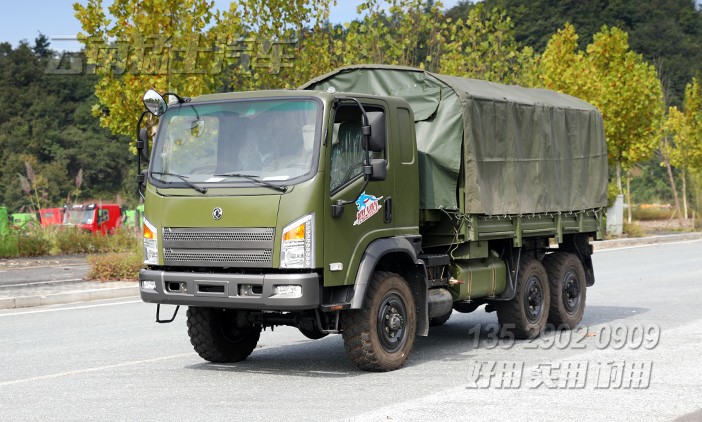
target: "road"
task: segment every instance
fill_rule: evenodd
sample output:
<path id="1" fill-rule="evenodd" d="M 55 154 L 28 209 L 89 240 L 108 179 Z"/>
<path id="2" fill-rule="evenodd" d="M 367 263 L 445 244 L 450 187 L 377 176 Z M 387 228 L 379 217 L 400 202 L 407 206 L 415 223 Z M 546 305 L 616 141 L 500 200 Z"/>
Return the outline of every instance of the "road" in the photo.
<path id="1" fill-rule="evenodd" d="M 582 328 L 574 332 L 545 334 L 542 339 L 530 342 L 493 341 L 497 316 L 479 310 L 472 314 L 454 314 L 445 326 L 434 328 L 428 338 L 419 338 L 405 367 L 391 373 L 365 373 L 357 370 L 345 355 L 340 335 L 311 342 L 291 327 L 263 332 L 258 348 L 246 362 L 227 365 L 206 364 L 193 352 L 187 337 L 183 313 L 171 324 L 157 325 L 154 320 L 155 307 L 132 299 L 0 312 L 0 414 L 3 420 L 302 420 L 420 421 L 433 420 L 644 420 L 702 420 L 702 241 L 598 251 L 594 256 L 597 284 L 588 290 L 587 307 Z"/>
<path id="2" fill-rule="evenodd" d="M 4 260 L 0 260 L 0 287 L 9 287 L 13 286 L 63 282 L 70 281 L 79 281 L 85 276 L 89 268 L 86 257 L 82 255 L 76 256 L 42 257 L 41 259 L 27 258 L 23 258 Z"/>

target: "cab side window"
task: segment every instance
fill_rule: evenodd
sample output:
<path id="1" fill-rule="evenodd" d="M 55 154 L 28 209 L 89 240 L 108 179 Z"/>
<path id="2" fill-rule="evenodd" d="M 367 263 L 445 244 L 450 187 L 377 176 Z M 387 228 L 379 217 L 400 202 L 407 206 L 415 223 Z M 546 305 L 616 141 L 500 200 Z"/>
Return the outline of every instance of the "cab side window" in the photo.
<path id="1" fill-rule="evenodd" d="M 335 125 L 335 133 L 332 144 L 331 173 L 331 183 L 330 190 L 333 192 L 362 174 L 363 169 L 362 165 L 364 152 L 362 146 L 362 138 L 361 125 L 360 121 L 345 121 Z"/>
<path id="2" fill-rule="evenodd" d="M 333 194 L 354 180 L 363 175 L 363 164 L 365 153 L 363 148 L 362 125 L 360 110 L 355 106 L 342 106 L 337 112 L 333 131 L 330 173 L 330 192 Z M 382 111 L 382 109 L 371 106 L 364 106 L 367 111 Z M 384 153 L 371 152 L 370 157 L 382 156 Z"/>

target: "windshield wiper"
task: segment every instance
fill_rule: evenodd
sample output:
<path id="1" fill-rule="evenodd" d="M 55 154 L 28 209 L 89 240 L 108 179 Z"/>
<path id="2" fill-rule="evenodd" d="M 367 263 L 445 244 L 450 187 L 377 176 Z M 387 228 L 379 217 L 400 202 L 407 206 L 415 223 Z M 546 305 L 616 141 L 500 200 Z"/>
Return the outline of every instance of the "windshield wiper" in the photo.
<path id="1" fill-rule="evenodd" d="M 184 184 L 200 193 L 205 194 L 209 189 L 202 187 L 196 185 L 188 180 L 187 176 L 185 176 L 173 173 L 165 172 L 159 172 L 151 171 L 151 175 L 157 174 L 155 175 L 171 176 L 179 178 Z"/>
<path id="2" fill-rule="evenodd" d="M 281 192 L 287 192 L 287 187 L 273 184 L 266 181 L 256 176 L 240 173 L 231 172 L 233 173 L 225 173 L 212 175 L 215 177 L 238 177 L 250 180 L 264 186 L 277 190 Z"/>

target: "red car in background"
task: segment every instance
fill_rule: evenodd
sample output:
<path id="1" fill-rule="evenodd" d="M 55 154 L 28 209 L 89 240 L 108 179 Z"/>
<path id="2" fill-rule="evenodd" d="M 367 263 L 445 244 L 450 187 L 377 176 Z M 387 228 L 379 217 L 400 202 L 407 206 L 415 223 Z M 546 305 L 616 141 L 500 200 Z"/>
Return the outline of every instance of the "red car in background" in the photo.
<path id="1" fill-rule="evenodd" d="M 92 233 L 111 234 L 122 225 L 122 209 L 119 205 L 113 204 L 91 204 L 66 206 L 63 221 L 63 225 L 75 226 Z"/>
<path id="2" fill-rule="evenodd" d="M 64 220 L 64 208 L 48 208 L 46 209 L 41 209 L 37 212 L 41 226 L 46 227 L 52 225 L 61 225 Z"/>

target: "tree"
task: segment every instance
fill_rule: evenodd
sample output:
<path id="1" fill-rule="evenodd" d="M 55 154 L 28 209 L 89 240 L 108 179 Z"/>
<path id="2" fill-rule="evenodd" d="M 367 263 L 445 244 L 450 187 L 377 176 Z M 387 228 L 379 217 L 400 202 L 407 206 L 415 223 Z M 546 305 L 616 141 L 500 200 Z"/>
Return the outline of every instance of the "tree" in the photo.
<path id="1" fill-rule="evenodd" d="M 622 0 L 484 0 L 483 4 L 488 8 L 500 7 L 510 16 L 514 24 L 515 39 L 520 45 L 532 47 L 538 53 L 543 52 L 552 34 L 569 22 L 577 28 L 580 35 L 579 47 L 584 49 L 603 25 L 620 28 L 628 33 L 631 49 L 640 54 L 648 61 L 659 63 L 661 72 L 671 84 L 671 90 L 668 104 L 682 105 L 685 84 L 698 72 L 702 71 L 702 12 L 692 0 L 650 0 L 646 1 Z M 466 16 L 469 7 L 460 3 L 446 13 L 453 16 L 460 15 Z"/>
<path id="2" fill-rule="evenodd" d="M 147 88 L 154 88 L 160 92 L 171 91 L 195 95 L 214 92 L 216 76 L 222 69 L 222 56 L 225 52 L 209 48 L 217 43 L 218 28 L 209 25 L 215 22 L 220 14 L 214 11 L 214 1 L 199 0 L 116 0 L 108 7 L 109 17 L 104 13 L 102 0 L 88 0 L 86 6 L 76 2 L 73 6 L 84 32 L 78 36 L 85 45 L 85 53 L 88 69 L 100 76 L 95 88 L 95 94 L 99 102 L 92 109 L 93 115 L 100 118 L 101 125 L 110 129 L 112 133 L 133 136 L 136 120 L 143 109 L 141 99 Z M 229 34 L 242 34 L 241 27 L 230 21 Z"/>
<path id="3" fill-rule="evenodd" d="M 240 0 L 231 3 L 229 11 L 223 13 L 216 30 L 220 38 L 228 39 L 228 47 L 236 49 L 237 59 L 226 64 L 225 77 L 228 90 L 247 90 L 289 88 L 295 88 L 312 77 L 330 71 L 334 66 L 335 55 L 331 48 L 332 44 L 333 29 L 327 23 L 331 0 Z M 230 30 L 234 27 L 244 28 L 244 33 L 234 33 Z"/>
<path id="4" fill-rule="evenodd" d="M 40 35 L 32 47 L 22 42 L 15 50 L 8 44 L 0 44 L 0 101 L 4 104 L 0 111 L 0 202 L 12 210 L 40 206 L 63 206 L 68 193 L 74 188 L 73 179 L 80 168 L 84 169 L 83 193 L 85 198 L 110 197 L 119 189 L 129 161 L 129 155 L 124 140 L 120 140 L 99 127 L 97 120 L 91 116 L 90 110 L 96 99 L 93 95 L 93 88 L 97 79 L 94 75 L 51 74 L 46 72 L 49 61 L 55 56 L 44 36 Z M 31 192 L 31 199 L 25 191 Z"/>
<path id="5" fill-rule="evenodd" d="M 513 23 L 506 13 L 496 8 L 490 9 L 481 4 L 477 4 L 469 10 L 467 17 L 464 21 L 460 19 L 453 24 L 449 23 L 445 29 L 445 41 L 442 53 L 440 71 L 443 73 L 471 78 L 477 78 L 496 82 L 529 85 L 533 84 L 534 54 L 530 47 L 520 49 L 512 33 Z"/>
<path id="6" fill-rule="evenodd" d="M 688 219 L 687 194 L 687 172 L 702 170 L 702 91 L 698 79 L 693 77 L 692 82 L 687 85 L 685 91 L 684 110 L 680 111 L 675 105 L 669 108 L 666 123 L 666 128 L 675 140 L 672 145 L 667 142 L 664 146 L 665 157 L 669 158 L 671 164 L 682 170 L 682 183 L 684 218 Z"/>
<path id="7" fill-rule="evenodd" d="M 617 28 L 602 27 L 584 53 L 575 48 L 576 37 L 572 25 L 566 25 L 563 30 L 554 35 L 548 44 L 541 59 L 539 76 L 546 87 L 580 97 L 596 106 L 601 111 L 605 123 L 609 160 L 615 166 L 617 189 L 622 193 L 622 170 L 628 171 L 634 163 L 650 158 L 658 144 L 664 110 L 662 88 L 655 67 L 643 60 L 642 56 L 629 49 L 627 33 Z"/>

